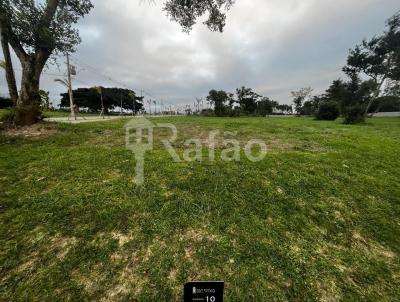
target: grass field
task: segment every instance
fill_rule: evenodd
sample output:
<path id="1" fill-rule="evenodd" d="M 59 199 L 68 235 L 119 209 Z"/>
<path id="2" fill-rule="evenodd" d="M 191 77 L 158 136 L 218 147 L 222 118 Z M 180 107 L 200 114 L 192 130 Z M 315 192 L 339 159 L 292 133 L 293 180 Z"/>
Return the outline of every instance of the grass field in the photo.
<path id="1" fill-rule="evenodd" d="M 69 112 L 59 111 L 47 111 L 42 114 L 46 117 L 67 117 L 71 114 Z M 90 115 L 91 114 L 83 113 L 79 115 L 86 116 Z"/>
<path id="2" fill-rule="evenodd" d="M 47 112 L 43 112 L 44 117 L 67 117 L 69 116 L 69 112 L 57 111 L 45 111 Z M 8 112 L 9 112 L 9 109 L 0 109 L 0 118 Z M 86 116 L 90 116 L 94 115 L 92 114 L 83 113 L 79 115 Z"/>
<path id="3" fill-rule="evenodd" d="M 66 111 L 47 111 L 43 113 L 44 117 L 50 118 L 57 117 L 68 117 L 70 114 L 70 112 Z M 85 113 L 81 112 L 76 116 L 81 117 L 96 117 L 100 116 L 100 113 Z M 111 115 L 115 116 L 116 114 L 118 117 L 119 113 L 117 112 L 112 112 L 106 115 Z"/>
<path id="4" fill-rule="evenodd" d="M 180 117 L 152 119 L 153 122 L 174 123 L 180 132 L 175 146 L 181 155 L 184 150 L 184 141 L 192 137 L 205 139 L 209 130 L 238 131 L 237 137 L 242 143 L 252 138 L 265 139 L 270 149 L 264 161 L 254 163 L 244 159 L 239 162 L 218 161 L 221 145 L 217 151 L 216 162 L 203 161 L 174 163 L 158 141 L 169 134 L 164 130 L 156 130 L 154 150 L 146 154 L 144 186 L 137 186 L 134 181 L 135 156 L 125 148 L 124 120 L 74 125 L 41 124 L 29 132 L 0 133 L 0 301 L 120 301 L 128 300 L 161 301 L 181 300 L 184 283 L 191 280 L 225 280 L 225 301 L 334 301 L 341 300 L 399 301 L 400 294 L 400 118 L 370 119 L 367 124 L 352 126 L 303 118 L 210 118 Z"/>
<path id="5" fill-rule="evenodd" d="M 45 118 L 63 117 L 67 117 L 71 114 L 67 111 L 46 111 L 42 113 Z M 92 117 L 99 116 L 99 113 L 79 113 L 78 117 Z M 0 118 L 8 112 L 9 112 L 9 109 L 0 109 Z"/>

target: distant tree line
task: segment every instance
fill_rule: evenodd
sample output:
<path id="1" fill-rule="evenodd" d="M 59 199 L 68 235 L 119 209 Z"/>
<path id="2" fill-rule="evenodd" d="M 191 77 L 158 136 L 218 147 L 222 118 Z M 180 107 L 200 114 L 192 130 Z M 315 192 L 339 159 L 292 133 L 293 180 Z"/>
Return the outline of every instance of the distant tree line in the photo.
<path id="1" fill-rule="evenodd" d="M 74 104 L 81 108 L 86 108 L 90 112 L 100 112 L 103 106 L 106 113 L 113 110 L 117 107 L 137 113 L 143 109 L 143 97 L 138 97 L 133 90 L 118 88 L 92 87 L 90 88 L 80 88 L 73 90 Z M 61 107 L 70 107 L 69 94 L 64 92 L 61 96 Z"/>
<path id="2" fill-rule="evenodd" d="M 387 28 L 385 32 L 380 36 L 376 36 L 369 40 L 365 40 L 350 51 L 347 59 L 347 63 L 343 70 L 347 77 L 347 80 L 338 79 L 333 82 L 323 95 L 315 96 L 311 96 L 311 88 L 304 88 L 298 91 L 292 92 L 293 99 L 297 114 L 302 115 L 314 115 L 319 119 L 335 119 L 341 114 L 344 118 L 344 123 L 356 123 L 363 122 L 368 114 L 372 114 L 381 111 L 400 111 L 400 13 L 397 13 L 386 22 Z"/>
<path id="3" fill-rule="evenodd" d="M 400 94 L 394 90 L 384 95 L 375 98 L 374 96 L 376 87 L 374 82 L 370 80 L 363 80 L 356 74 L 352 74 L 347 82 L 340 79 L 333 81 L 329 88 L 323 94 L 312 96 L 310 88 L 304 88 L 296 92 L 292 92 L 292 95 L 299 94 L 299 92 L 307 90 L 307 95 L 294 97 L 295 108 L 298 115 L 303 115 L 314 116 L 318 119 L 329 119 L 333 120 L 342 115 L 345 119 L 345 123 L 355 123 L 364 121 L 366 114 L 373 114 L 379 112 L 393 112 L 400 111 Z M 327 111 L 333 113 L 327 115 Z"/>
<path id="4" fill-rule="evenodd" d="M 14 104 L 13 100 L 10 98 L 4 97 L 0 97 L 0 109 L 7 108 L 9 108 L 13 106 Z"/>
<path id="5" fill-rule="evenodd" d="M 225 116 L 240 116 L 244 115 L 259 116 L 264 116 L 276 113 L 284 114 L 285 113 L 292 113 L 292 107 L 289 105 L 281 105 L 277 102 L 269 99 L 268 97 L 264 97 L 255 92 L 251 88 L 243 87 L 236 89 L 235 93 L 232 93 L 221 90 L 218 91 L 213 89 L 209 93 L 206 101 L 213 105 L 213 114 L 220 117 Z M 206 113 L 211 110 L 204 110 L 205 115 Z"/>

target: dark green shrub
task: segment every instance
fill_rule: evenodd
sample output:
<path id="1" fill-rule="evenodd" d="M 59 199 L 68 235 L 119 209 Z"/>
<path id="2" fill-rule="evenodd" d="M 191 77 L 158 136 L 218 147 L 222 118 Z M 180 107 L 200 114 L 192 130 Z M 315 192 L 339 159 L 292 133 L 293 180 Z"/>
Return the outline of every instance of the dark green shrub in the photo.
<path id="1" fill-rule="evenodd" d="M 9 108 L 14 106 L 13 101 L 9 98 L 0 97 L 0 109 Z"/>
<path id="2" fill-rule="evenodd" d="M 319 120 L 331 120 L 331 121 L 335 120 L 339 117 L 340 113 L 339 107 L 337 103 L 338 102 L 331 101 L 322 102 L 316 114 L 316 118 Z"/>
<path id="3" fill-rule="evenodd" d="M 228 115 L 230 117 L 237 117 L 247 115 L 246 112 L 244 112 L 241 108 L 237 107 L 234 108 L 229 110 Z"/>
<path id="4" fill-rule="evenodd" d="M 215 116 L 214 111 L 211 109 L 204 109 L 201 111 L 201 115 L 204 116 L 210 117 Z"/>
<path id="5" fill-rule="evenodd" d="M 345 108 L 344 117 L 345 118 L 344 121 L 345 124 L 356 124 L 365 122 L 365 110 L 364 106 L 360 105 L 361 104 L 357 104 L 350 107 Z"/>
<path id="6" fill-rule="evenodd" d="M 400 111 L 400 97 L 394 96 L 384 96 L 375 100 L 375 101 L 369 109 L 368 113 L 383 112 L 396 112 Z"/>
<path id="7" fill-rule="evenodd" d="M 6 112 L 1 115 L 0 120 L 2 122 L 7 125 L 9 125 L 13 124 L 15 119 L 16 113 L 15 108 L 9 108 L 11 109 L 7 109 Z"/>

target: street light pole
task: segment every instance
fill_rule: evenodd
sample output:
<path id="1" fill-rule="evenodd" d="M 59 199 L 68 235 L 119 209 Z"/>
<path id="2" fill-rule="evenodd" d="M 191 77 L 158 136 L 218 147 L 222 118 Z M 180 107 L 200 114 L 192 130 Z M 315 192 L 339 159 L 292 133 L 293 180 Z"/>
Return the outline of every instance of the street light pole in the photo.
<path id="1" fill-rule="evenodd" d="M 74 103 L 72 87 L 71 74 L 69 59 L 69 55 L 68 53 L 66 54 L 67 60 L 67 67 L 68 83 L 68 87 L 70 103 L 70 116 L 72 119 L 76 120 L 75 106 Z"/>

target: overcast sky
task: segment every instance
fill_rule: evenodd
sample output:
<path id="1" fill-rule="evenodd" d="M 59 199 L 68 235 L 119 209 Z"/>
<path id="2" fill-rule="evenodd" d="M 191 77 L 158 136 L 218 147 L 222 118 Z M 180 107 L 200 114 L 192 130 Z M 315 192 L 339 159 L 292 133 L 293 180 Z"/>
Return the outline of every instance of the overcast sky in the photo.
<path id="1" fill-rule="evenodd" d="M 237 0 L 235 6 L 228 12 L 225 33 L 210 32 L 200 21 L 189 35 L 182 32 L 179 26 L 168 19 L 163 11 L 161 0 L 152 5 L 140 0 L 94 0 L 94 10 L 78 24 L 82 40 L 71 60 L 79 69 L 74 81 L 75 88 L 102 85 L 106 87 L 126 86 L 139 92 L 143 88 L 147 97 L 162 99 L 167 103 L 177 104 L 192 103 L 195 97 L 205 97 L 211 88 L 231 91 L 243 85 L 251 87 L 257 92 L 283 103 L 291 103 L 290 91 L 307 86 L 314 88 L 314 93 L 322 93 L 333 80 L 343 76 L 341 69 L 345 63 L 348 50 L 364 39 L 383 32 L 385 20 L 400 9 L 399 0 Z M 54 65 L 48 68 L 41 82 L 42 88 L 50 91 L 52 100 L 57 104 L 59 99 L 59 93 L 64 91 L 63 87 L 53 82 L 55 75 L 65 73 L 65 58 L 61 58 L 59 71 Z M 1 95 L 6 94 L 5 74 L 1 71 L 0 80 Z M 20 80 L 20 65 L 15 59 L 16 76 Z"/>

